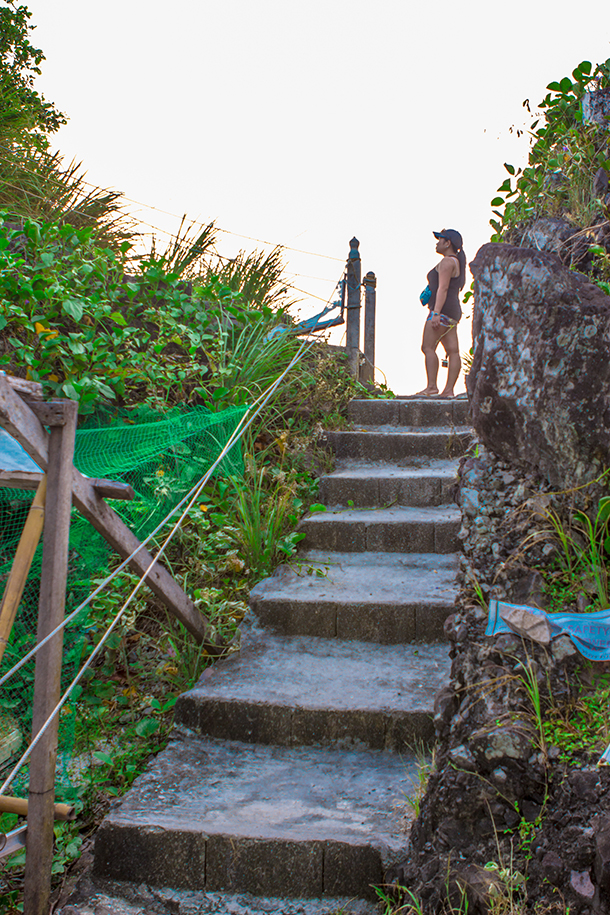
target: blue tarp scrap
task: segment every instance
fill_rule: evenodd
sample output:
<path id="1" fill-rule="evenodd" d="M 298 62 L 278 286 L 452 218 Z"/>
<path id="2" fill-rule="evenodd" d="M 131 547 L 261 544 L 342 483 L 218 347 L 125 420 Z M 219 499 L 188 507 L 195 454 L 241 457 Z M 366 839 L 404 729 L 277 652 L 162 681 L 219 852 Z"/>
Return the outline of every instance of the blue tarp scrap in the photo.
<path id="1" fill-rule="evenodd" d="M 552 639 L 566 634 L 583 656 L 592 661 L 610 661 L 610 609 L 589 613 L 548 613 L 537 608 L 494 600 L 490 601 L 488 622 L 485 634 L 490 637 L 503 633 L 514 633 L 510 626 L 501 618 L 502 608 L 526 610 L 535 616 L 544 617 L 549 625 Z"/>
<path id="2" fill-rule="evenodd" d="M 19 443 L 3 429 L 0 427 L 0 470 L 5 471 L 16 471 L 40 473 L 40 469 L 28 455 Z"/>

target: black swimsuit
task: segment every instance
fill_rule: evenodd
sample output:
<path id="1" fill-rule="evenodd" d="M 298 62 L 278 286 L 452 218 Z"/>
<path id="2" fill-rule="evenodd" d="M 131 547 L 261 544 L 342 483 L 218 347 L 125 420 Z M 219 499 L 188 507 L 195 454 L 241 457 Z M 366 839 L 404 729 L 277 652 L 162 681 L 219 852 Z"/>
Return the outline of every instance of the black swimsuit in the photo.
<path id="1" fill-rule="evenodd" d="M 445 302 L 441 311 L 442 314 L 456 322 L 459 322 L 462 316 L 462 310 L 459 298 L 459 294 L 462 287 L 460 285 L 460 276 L 450 278 Z M 436 294 L 438 290 L 439 276 L 435 267 L 427 275 L 428 284 L 431 291 L 431 297 L 428 303 L 428 307 L 432 312 L 435 306 Z"/>

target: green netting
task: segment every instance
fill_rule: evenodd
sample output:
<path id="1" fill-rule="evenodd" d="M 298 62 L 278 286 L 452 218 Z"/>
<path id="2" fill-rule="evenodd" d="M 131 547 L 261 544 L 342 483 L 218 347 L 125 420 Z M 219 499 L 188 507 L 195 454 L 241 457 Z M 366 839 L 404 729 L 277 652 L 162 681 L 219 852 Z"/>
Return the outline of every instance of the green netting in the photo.
<path id="1" fill-rule="evenodd" d="M 114 416 L 111 424 L 102 418 L 92 418 L 77 431 L 74 463 L 80 471 L 90 477 L 102 477 L 130 484 L 136 493 L 134 501 L 111 500 L 112 507 L 141 539 L 148 535 L 205 473 L 220 454 L 248 408 L 239 406 L 213 414 L 203 408 L 185 410 L 175 409 L 163 415 L 141 407 Z M 66 613 L 76 607 L 93 588 L 92 580 L 107 573 L 110 550 L 105 541 L 77 511 L 72 511 Z M 34 667 L 33 660 L 0 688 L 0 769 L 11 762 L 30 729 L 31 721 Z M 36 553 L 10 640 L 0 667 L 1 676 L 35 644 L 42 549 L 41 544 Z M 0 596 L 3 591 L 33 496 L 32 492 L 0 487 Z M 68 685 L 81 659 L 88 622 L 88 607 L 66 629 L 64 643 L 64 688 Z M 217 466 L 215 476 L 243 475 L 243 458 L 238 441 Z M 73 722 L 65 714 L 60 721 L 60 760 L 68 761 L 73 743 Z"/>

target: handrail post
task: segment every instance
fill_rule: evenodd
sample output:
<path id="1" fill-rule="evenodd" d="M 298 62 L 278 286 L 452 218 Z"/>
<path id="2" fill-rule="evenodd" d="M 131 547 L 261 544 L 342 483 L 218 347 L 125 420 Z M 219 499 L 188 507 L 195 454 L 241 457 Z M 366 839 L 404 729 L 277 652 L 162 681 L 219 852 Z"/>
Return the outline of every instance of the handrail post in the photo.
<path id="1" fill-rule="evenodd" d="M 361 381 L 364 383 L 374 383 L 375 356 L 375 333 L 376 311 L 376 277 L 374 272 L 369 271 L 364 278 L 363 283 L 365 290 L 364 342 L 364 351 L 365 363 L 361 371 Z"/>
<path id="2" fill-rule="evenodd" d="M 55 401 L 58 408 L 50 433 L 48 455 L 46 508 L 44 522 L 42 564 L 37 638 L 39 642 L 61 623 L 64 616 L 72 490 L 73 459 L 78 406 L 73 400 Z M 46 915 L 49 909 L 54 833 L 54 798 L 58 729 L 57 715 L 33 751 L 30 763 L 28 812 L 24 890 L 24 911 L 31 915 Z M 60 630 L 36 656 L 32 732 L 33 738 L 39 732 L 60 699 L 63 635 Z"/>
<path id="3" fill-rule="evenodd" d="M 360 318 L 361 296 L 361 261 L 359 253 L 359 241 L 354 236 L 350 243 L 350 249 L 347 264 L 347 313 L 346 342 L 349 372 L 355 379 L 359 380 L 360 344 Z"/>

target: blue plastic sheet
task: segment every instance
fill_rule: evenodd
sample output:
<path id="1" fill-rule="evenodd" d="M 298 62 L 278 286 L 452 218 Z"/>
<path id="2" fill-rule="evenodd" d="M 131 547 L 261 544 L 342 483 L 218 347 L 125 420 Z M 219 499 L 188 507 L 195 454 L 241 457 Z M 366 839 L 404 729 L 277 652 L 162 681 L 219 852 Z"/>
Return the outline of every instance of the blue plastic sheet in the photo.
<path id="1" fill-rule="evenodd" d="M 0 427 L 0 470 L 7 471 L 40 472 L 40 468 L 35 463 L 27 454 L 19 443 L 3 429 Z"/>
<path id="2" fill-rule="evenodd" d="M 610 661 L 610 609 L 591 613 L 548 613 L 540 609 L 523 605 L 510 604 L 495 600 L 490 601 L 488 623 L 485 634 L 491 636 L 503 633 L 513 633 L 512 629 L 501 617 L 501 612 L 504 607 L 509 609 L 516 608 L 528 611 L 533 615 L 546 618 L 550 628 L 551 639 L 566 634 L 585 658 L 595 661 Z"/>

